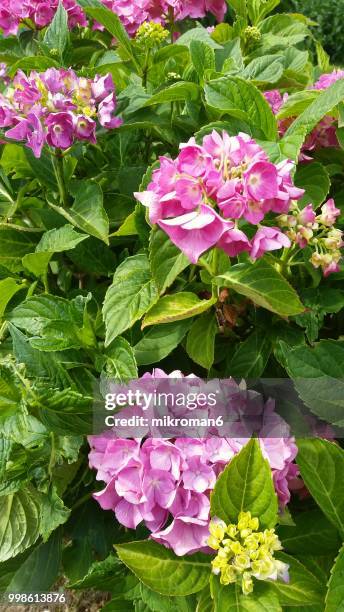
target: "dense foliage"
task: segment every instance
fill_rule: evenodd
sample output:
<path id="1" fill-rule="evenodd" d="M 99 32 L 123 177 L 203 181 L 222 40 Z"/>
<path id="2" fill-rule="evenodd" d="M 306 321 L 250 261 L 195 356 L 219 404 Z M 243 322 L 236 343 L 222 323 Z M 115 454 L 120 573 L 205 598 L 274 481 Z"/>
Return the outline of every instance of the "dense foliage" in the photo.
<path id="1" fill-rule="evenodd" d="M 302 14 L 272 14 L 279 0 L 230 0 L 228 14 L 223 0 L 118 0 L 4 1 L 0 9 L 0 448 L 0 591 L 7 593 L 45 592 L 66 583 L 67 589 L 103 591 L 112 597 L 103 610 L 226 612 L 230 610 L 284 610 L 291 606 L 333 612 L 343 608 L 344 459 L 339 428 L 343 426 L 344 306 L 342 254 L 344 151 L 343 121 L 344 73 L 334 66 Z M 202 378 L 292 379 L 299 398 L 298 411 L 287 396 L 275 406 L 264 396 L 261 403 L 288 434 L 249 440 L 242 432 L 235 438 L 163 438 L 120 439 L 110 432 L 94 435 L 93 413 L 99 399 L 99 382 L 188 376 L 193 373 Z M 302 400 L 312 414 L 310 429 L 325 438 L 293 436 Z"/>

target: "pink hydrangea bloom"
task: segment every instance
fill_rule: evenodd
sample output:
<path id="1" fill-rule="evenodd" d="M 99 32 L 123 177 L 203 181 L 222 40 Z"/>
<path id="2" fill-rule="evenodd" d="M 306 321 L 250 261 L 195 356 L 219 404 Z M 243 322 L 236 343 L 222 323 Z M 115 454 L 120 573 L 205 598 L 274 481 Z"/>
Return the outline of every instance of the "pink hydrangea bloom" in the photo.
<path id="1" fill-rule="evenodd" d="M 337 81 L 344 78 L 344 70 L 338 70 L 340 69 L 330 72 L 332 73 L 327 73 L 320 76 L 320 77 L 316 82 L 313 87 L 313 89 L 319 90 L 323 90 L 327 89 Z"/>
<path id="2" fill-rule="evenodd" d="M 25 20 L 30 19 L 37 28 L 42 28 L 50 24 L 56 12 L 60 0 L 1 0 L 0 15 L 0 26 L 5 36 L 13 35 L 17 35 L 20 24 Z M 73 29 L 76 25 L 87 26 L 86 16 L 80 6 L 73 0 L 62 0 L 62 3 L 68 14 L 68 19 L 69 27 Z"/>
<path id="3" fill-rule="evenodd" d="M 52 147 L 63 149 L 69 148 L 76 140 L 87 141 L 94 144 L 96 140 L 97 118 L 100 125 L 108 129 L 112 129 L 121 125 L 122 120 L 115 116 L 116 102 L 115 90 L 111 74 L 103 77 L 96 76 L 93 81 L 77 75 L 73 70 L 50 68 L 42 73 L 32 72 L 27 77 L 21 70 L 16 74 L 9 89 L 0 94 L 0 128 L 10 128 L 6 133 L 7 138 L 25 141 L 27 146 L 31 148 L 36 157 L 40 157 L 42 149 L 45 143 Z"/>
<path id="4" fill-rule="evenodd" d="M 210 437 L 180 438 L 145 437 L 140 439 L 119 439 L 118 429 L 89 437 L 90 450 L 89 457 L 90 467 L 97 470 L 97 480 L 105 482 L 105 488 L 93 495 L 101 507 L 114 512 L 118 521 L 126 527 L 135 529 L 142 521 L 150 531 L 153 539 L 170 548 L 179 556 L 201 550 L 206 552 L 209 533 L 210 507 L 210 494 L 215 485 L 216 479 L 223 469 L 248 441 L 247 429 L 238 422 L 238 437 L 224 438 L 215 434 Z M 248 408 L 246 396 L 238 395 L 238 387 L 233 380 L 228 397 L 227 409 L 233 408 L 235 414 L 238 418 L 248 410 L 251 417 L 259 416 L 264 409 L 264 423 L 260 431 L 259 441 L 263 454 L 269 462 L 281 509 L 289 502 L 290 496 L 289 484 L 295 481 L 298 471 L 294 461 L 298 451 L 287 424 L 274 410 L 274 404 L 271 400 L 266 405 L 256 392 L 248 392 L 252 402 Z M 179 371 L 167 375 L 161 370 L 155 370 L 153 374 L 146 373 L 142 378 L 146 385 L 155 387 L 158 378 L 160 383 L 171 385 L 184 377 Z M 193 385 L 197 385 L 197 378 L 190 374 Z M 204 407 L 207 412 L 212 415 L 212 408 Z"/>
<path id="5" fill-rule="evenodd" d="M 209 12 L 213 14 L 219 22 L 223 21 L 226 10 L 226 0 L 101 0 L 106 7 L 118 15 L 129 34 L 134 36 L 140 25 L 148 21 L 155 21 L 162 24 L 166 23 L 169 17 L 169 13 L 173 10 L 175 22 L 188 18 L 202 19 Z M 29 20 L 39 29 L 49 25 L 53 19 L 58 6 L 58 0 L 1 0 L 0 15 L 0 26 L 5 36 L 16 35 L 21 24 Z M 87 27 L 87 17 L 75 0 L 62 0 L 62 3 L 68 14 L 69 27 L 73 28 L 78 25 L 82 27 Z M 94 29 L 103 29 L 102 25 L 95 23 Z"/>
<path id="6" fill-rule="evenodd" d="M 282 213 L 288 211 L 292 202 L 302 197 L 304 191 L 295 187 L 291 177 L 293 163 L 287 160 L 276 165 L 270 162 L 264 150 L 245 133 L 231 138 L 225 131 L 221 134 L 214 132 L 204 137 L 201 145 L 197 144 L 194 138 L 180 145 L 180 152 L 177 158 L 173 160 L 165 157 L 160 157 L 160 167 L 153 172 L 152 180 L 145 192 L 135 193 L 135 197 L 149 209 L 150 221 L 159 225 L 169 236 L 174 243 L 187 255 L 191 262 L 196 263 L 201 254 L 210 248 L 216 246 L 224 250 L 229 256 L 234 256 L 243 251 L 251 252 L 251 242 L 238 226 L 239 219 L 255 225 L 261 222 L 268 213 Z M 280 237 L 278 249 L 286 246 L 289 241 Z M 267 242 L 261 241 L 260 252 Z"/>

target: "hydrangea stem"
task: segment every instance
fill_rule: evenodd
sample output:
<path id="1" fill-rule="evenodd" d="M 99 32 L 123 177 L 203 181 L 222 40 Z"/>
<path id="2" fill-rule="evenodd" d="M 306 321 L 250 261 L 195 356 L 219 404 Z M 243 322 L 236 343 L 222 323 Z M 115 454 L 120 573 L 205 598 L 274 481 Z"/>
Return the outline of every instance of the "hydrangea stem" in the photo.
<path id="1" fill-rule="evenodd" d="M 63 156 L 62 151 L 58 150 L 57 149 L 56 154 L 52 154 L 52 161 L 55 173 L 57 183 L 60 197 L 61 204 L 66 208 L 68 204 L 68 195 L 66 187 L 65 180 L 63 162 Z"/>

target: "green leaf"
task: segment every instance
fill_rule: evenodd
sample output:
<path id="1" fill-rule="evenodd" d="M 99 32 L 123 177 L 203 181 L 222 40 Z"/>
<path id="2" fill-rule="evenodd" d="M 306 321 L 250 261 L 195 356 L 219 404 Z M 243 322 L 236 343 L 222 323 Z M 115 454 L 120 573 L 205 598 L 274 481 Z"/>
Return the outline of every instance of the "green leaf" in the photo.
<path id="1" fill-rule="evenodd" d="M 198 85 L 194 83 L 190 82 L 184 82 L 180 81 L 166 88 L 161 90 L 157 93 L 153 95 L 150 99 L 146 101 L 143 107 L 148 107 L 156 104 L 160 104 L 169 102 L 180 101 L 198 101 L 200 94 L 200 90 Z"/>
<path id="2" fill-rule="evenodd" d="M 36 248 L 36 253 L 45 252 L 49 252 L 53 253 L 58 252 L 63 252 L 74 248 L 81 242 L 88 238 L 88 236 L 81 234 L 73 229 L 72 225 L 67 224 L 59 228 L 50 230 L 44 233 Z"/>
<path id="3" fill-rule="evenodd" d="M 23 288 L 22 286 L 18 285 L 16 281 L 12 278 L 8 278 L 0 281 L 0 318 L 2 317 L 5 311 L 8 304 L 12 298 L 19 290 Z"/>
<path id="4" fill-rule="evenodd" d="M 211 495 L 211 515 L 218 517 L 227 523 L 236 522 L 241 511 L 250 511 L 253 517 L 258 517 L 261 529 L 273 527 L 276 523 L 278 507 L 276 495 L 272 479 L 271 469 L 267 460 L 263 458 L 259 443 L 256 439 L 251 439 L 226 467 L 218 478 L 214 489 Z"/>
<path id="5" fill-rule="evenodd" d="M 344 608 L 344 547 L 342 547 L 333 567 L 331 571 L 331 576 L 328 585 L 328 589 L 325 601 L 325 612 L 341 612 Z"/>
<path id="6" fill-rule="evenodd" d="M 286 552 L 298 555 L 305 555 L 309 554 L 324 555 L 338 550 L 340 543 L 339 535 L 337 530 L 318 509 L 314 510 L 307 510 L 300 513 L 296 513 L 293 517 L 296 526 L 287 526 L 281 525 L 278 529 L 278 535 Z"/>
<path id="7" fill-rule="evenodd" d="M 157 285 L 160 294 L 164 293 L 168 287 L 172 285 L 174 281 L 183 270 L 190 265 L 188 258 L 173 244 L 166 233 L 160 229 L 152 229 L 150 236 L 149 255 L 152 273 Z"/>
<path id="8" fill-rule="evenodd" d="M 232 357 L 230 360 L 227 370 L 229 375 L 234 377 L 255 378 L 261 377 L 264 371 L 272 349 L 271 339 L 267 333 L 265 333 L 261 330 L 254 330 L 247 339 L 239 344 Z"/>
<path id="9" fill-rule="evenodd" d="M 67 210 L 57 206 L 51 205 L 54 209 L 62 215 L 71 223 L 87 233 L 103 241 L 107 244 L 109 243 L 109 220 L 103 204 L 103 195 L 101 187 L 97 183 L 90 181 L 73 181 L 68 188 L 71 194 L 75 199 L 72 208 Z"/>
<path id="10" fill-rule="evenodd" d="M 217 44 L 210 35 L 206 28 L 202 27 L 204 26 L 197 25 L 197 27 L 192 28 L 183 33 L 177 40 L 175 44 L 184 46 L 189 47 L 194 40 L 201 41 L 205 43 L 214 49 L 222 49 L 221 45 Z"/>
<path id="11" fill-rule="evenodd" d="M 298 449 L 297 462 L 299 466 L 302 477 L 308 489 L 322 511 L 335 526 L 343 536 L 344 534 L 344 497 L 342 485 L 342 476 L 344 468 L 344 451 L 338 446 L 335 443 L 319 439 L 306 439 L 298 441 Z"/>
<path id="12" fill-rule="evenodd" d="M 192 62 L 195 69 L 200 79 L 203 80 L 205 70 L 215 70 L 215 54 L 213 48 L 205 42 L 198 40 L 193 40 L 190 44 L 190 53 Z"/>
<path id="13" fill-rule="evenodd" d="M 106 361 L 102 373 L 103 376 L 110 379 L 118 381 L 126 381 L 137 378 L 138 374 L 135 356 L 133 348 L 130 345 L 123 337 L 117 337 L 106 350 L 104 356 Z"/>
<path id="14" fill-rule="evenodd" d="M 106 347 L 119 335 L 124 331 L 129 328 L 145 314 L 157 300 L 158 296 L 157 288 L 154 281 L 151 277 L 150 266 L 145 254 L 139 254 L 128 258 L 120 264 L 115 273 L 112 284 L 106 294 L 103 309 L 103 313 L 106 329 Z"/>
<path id="15" fill-rule="evenodd" d="M 33 409 L 38 410 L 39 418 L 49 431 L 52 431 L 62 436 L 79 435 L 89 435 L 92 431 L 92 414 L 93 398 L 80 393 L 74 389 L 70 388 L 66 388 L 60 391 L 49 389 L 49 387 L 43 386 L 38 390 L 36 390 L 34 399 L 30 403 Z M 66 512 L 69 512 L 61 504 L 61 500 L 56 500 L 55 516 L 52 519 L 58 521 L 64 517 L 67 518 Z M 48 521 L 44 526 L 45 534 L 48 530 Z M 52 506 L 50 513 L 55 512 Z"/>
<path id="16" fill-rule="evenodd" d="M 0 497 L 0 563 L 22 552 L 35 543 L 39 535 L 40 515 L 40 503 L 38 495 L 32 488 L 26 488 L 10 495 Z"/>
<path id="17" fill-rule="evenodd" d="M 151 327 L 144 335 L 134 347 L 134 351 L 136 359 L 138 365 L 148 365 L 153 363 L 157 363 L 166 357 L 180 344 L 190 327 L 191 321 L 188 319 L 160 325 L 155 327 Z"/>
<path id="18" fill-rule="evenodd" d="M 296 138 L 301 146 L 303 143 L 306 137 L 311 131 L 321 120 L 324 116 L 335 108 L 344 98 L 344 79 L 340 79 L 319 95 L 312 103 L 291 125 L 288 129 L 282 141 L 286 140 L 292 136 Z"/>
<path id="19" fill-rule="evenodd" d="M 297 347 L 288 352 L 286 356 L 286 368 L 290 377 L 294 380 L 294 385 L 299 395 L 312 412 L 327 422 L 340 426 L 344 424 L 343 410 L 344 404 L 344 384 L 343 380 L 344 372 L 344 342 L 332 340 L 322 340 L 312 347 L 306 346 Z"/>
<path id="20" fill-rule="evenodd" d="M 235 584 L 225 586 L 220 584 L 218 577 L 212 576 L 211 581 L 211 590 L 213 598 L 214 608 L 209 610 L 209 612 L 283 612 L 279 603 L 277 595 L 268 583 L 260 583 L 255 581 L 253 594 L 247 595 L 243 595 L 240 586 Z"/>
<path id="21" fill-rule="evenodd" d="M 61 0 L 60 1 L 57 10 L 53 19 L 46 31 L 44 37 L 43 42 L 50 50 L 58 53 L 61 61 L 69 40 L 68 14 L 63 5 Z"/>
<path id="22" fill-rule="evenodd" d="M 60 531 L 56 531 L 50 538 L 48 542 L 41 544 L 34 549 L 20 566 L 14 574 L 6 590 L 10 593 L 39 592 L 49 591 L 49 590 L 57 579 L 60 567 L 61 557 L 62 540 Z"/>
<path id="23" fill-rule="evenodd" d="M 13 310 L 9 318 L 14 325 L 37 337 L 30 339 L 31 346 L 45 351 L 53 351 L 84 347 L 95 347 L 95 337 L 93 327 L 87 312 L 87 307 L 90 297 L 79 296 L 69 301 L 61 297 L 45 294 L 39 296 L 35 296 L 27 299 Z"/>
<path id="24" fill-rule="evenodd" d="M 318 575 L 309 570 L 301 561 L 285 553 L 279 552 L 274 555 L 281 561 L 289 565 L 289 572 L 290 580 L 287 584 L 281 581 L 271 581 L 270 584 L 277 594 L 280 602 L 284 606 L 314 606 L 318 604 L 323 604 L 325 592 L 324 583 L 319 579 Z M 316 541 L 313 546 L 316 548 Z"/>
<path id="25" fill-rule="evenodd" d="M 0 226 L 0 264 L 7 268 L 12 272 L 17 272 L 23 270 L 22 259 L 26 254 L 35 251 L 36 243 L 40 234 L 32 232 L 27 232 L 14 229 L 4 226 Z"/>
<path id="26" fill-rule="evenodd" d="M 67 224 L 59 228 L 50 230 L 44 233 L 36 248 L 36 252 L 25 255 L 22 260 L 23 265 L 26 269 L 37 277 L 41 277 L 45 275 L 47 270 L 48 265 L 52 257 L 55 252 L 63 252 L 74 248 L 81 242 L 89 237 L 81 234 L 73 229 L 72 225 Z"/>
<path id="27" fill-rule="evenodd" d="M 328 173 L 323 165 L 317 161 L 305 164 L 300 164 L 297 169 L 294 178 L 294 182 L 296 186 L 305 189 L 305 193 L 300 201 L 301 207 L 302 207 L 312 202 L 315 208 L 323 203 L 330 190 L 330 181 Z"/>
<path id="28" fill-rule="evenodd" d="M 205 85 L 205 95 L 206 103 L 219 111 L 221 116 L 227 114 L 234 116 L 247 122 L 250 127 L 255 131 L 257 136 L 263 137 L 267 140 L 274 141 L 277 139 L 277 127 L 275 118 L 269 105 L 260 91 L 251 83 L 241 78 L 233 76 L 226 76 L 219 79 L 211 81 Z"/>
<path id="29" fill-rule="evenodd" d="M 170 550 L 152 541 L 139 541 L 114 546 L 120 559 L 145 585 L 163 595 L 182 596 L 198 592 L 204 588 L 209 581 L 210 571 L 209 559 L 204 555 L 197 554 L 184 557 L 178 557 Z"/>
<path id="30" fill-rule="evenodd" d="M 12 415 L 16 412 L 21 400 L 21 391 L 18 386 L 16 376 L 11 368 L 0 364 L 0 420 Z"/>
<path id="31" fill-rule="evenodd" d="M 134 57 L 130 39 L 122 23 L 116 13 L 112 12 L 107 8 L 98 0 L 78 0 L 78 4 L 84 9 L 85 13 L 103 25 L 107 31 L 115 37 L 120 44 L 125 50 L 130 57 Z"/>
<path id="32" fill-rule="evenodd" d="M 52 488 L 47 495 L 42 495 L 42 512 L 40 528 L 40 533 L 42 536 L 44 542 L 48 541 L 53 531 L 54 531 L 68 520 L 71 512 L 64 504 L 63 500 L 57 494 L 54 484 Z"/>
<path id="33" fill-rule="evenodd" d="M 214 360 L 215 338 L 218 331 L 217 321 L 214 313 L 210 312 L 211 313 L 205 313 L 196 319 L 193 323 L 187 337 L 186 350 L 190 358 L 196 363 L 209 370 L 213 364 Z"/>
<path id="34" fill-rule="evenodd" d="M 264 55 L 266 56 L 255 58 L 249 63 L 241 74 L 242 78 L 254 81 L 258 83 L 276 83 L 282 76 L 284 69 L 283 56 L 271 55 Z"/>
<path id="35" fill-rule="evenodd" d="M 42 277 L 46 274 L 49 263 L 53 254 L 48 252 L 42 252 L 38 253 L 37 252 L 33 253 L 30 253 L 24 256 L 22 260 L 23 266 L 32 274 L 38 278 Z"/>
<path id="36" fill-rule="evenodd" d="M 216 302 L 216 298 L 212 298 L 207 300 L 201 300 L 194 293 L 188 292 L 178 292 L 180 293 L 163 296 L 158 301 L 149 311 L 145 317 L 142 326 L 142 328 L 152 325 L 172 322 L 189 318 L 206 311 Z"/>
<path id="37" fill-rule="evenodd" d="M 252 300 L 254 303 L 282 316 L 289 316 L 301 313 L 305 310 L 296 292 L 281 274 L 270 264 L 262 259 L 253 264 L 238 264 L 233 266 L 227 273 L 216 278 L 217 285 L 231 287 L 236 291 Z"/>
<path id="38" fill-rule="evenodd" d="M 68 585 L 68 589 L 73 589 L 82 590 L 91 589 L 106 592 L 111 592 L 118 582 L 119 578 L 120 563 L 118 559 L 114 554 L 110 554 L 108 557 L 101 561 L 97 561 L 91 565 L 86 575 L 82 578 Z"/>

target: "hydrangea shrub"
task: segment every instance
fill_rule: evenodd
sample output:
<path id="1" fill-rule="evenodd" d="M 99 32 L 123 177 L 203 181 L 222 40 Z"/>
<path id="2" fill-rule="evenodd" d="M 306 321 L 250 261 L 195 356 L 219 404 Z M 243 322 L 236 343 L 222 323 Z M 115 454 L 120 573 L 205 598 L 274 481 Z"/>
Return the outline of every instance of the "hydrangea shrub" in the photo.
<path id="1" fill-rule="evenodd" d="M 2 0 L 0 14 L 0 589 L 5 601 L 34 605 L 28 594 L 54 591 L 103 593 L 100 610 L 219 612 L 297 607 L 335 612 L 343 607 L 343 511 L 342 382 L 344 373 L 342 259 L 344 147 L 343 125 L 344 71 L 332 63 L 303 15 L 274 12 L 279 0 L 137 0 Z M 227 380 L 234 390 L 246 383 L 248 396 L 259 398 L 256 416 L 267 415 L 276 428 L 252 434 L 242 429 L 225 438 L 216 428 L 206 435 L 165 436 L 146 430 L 125 436 L 113 428 L 96 429 L 94 417 L 107 382 L 139 384 L 175 380 L 193 384 L 199 379 Z M 286 381 L 289 392 L 273 402 L 271 381 Z M 248 406 L 232 401 L 231 410 L 239 418 Z M 267 379 L 271 395 L 258 382 Z M 218 417 L 210 404 L 204 410 Z"/>

